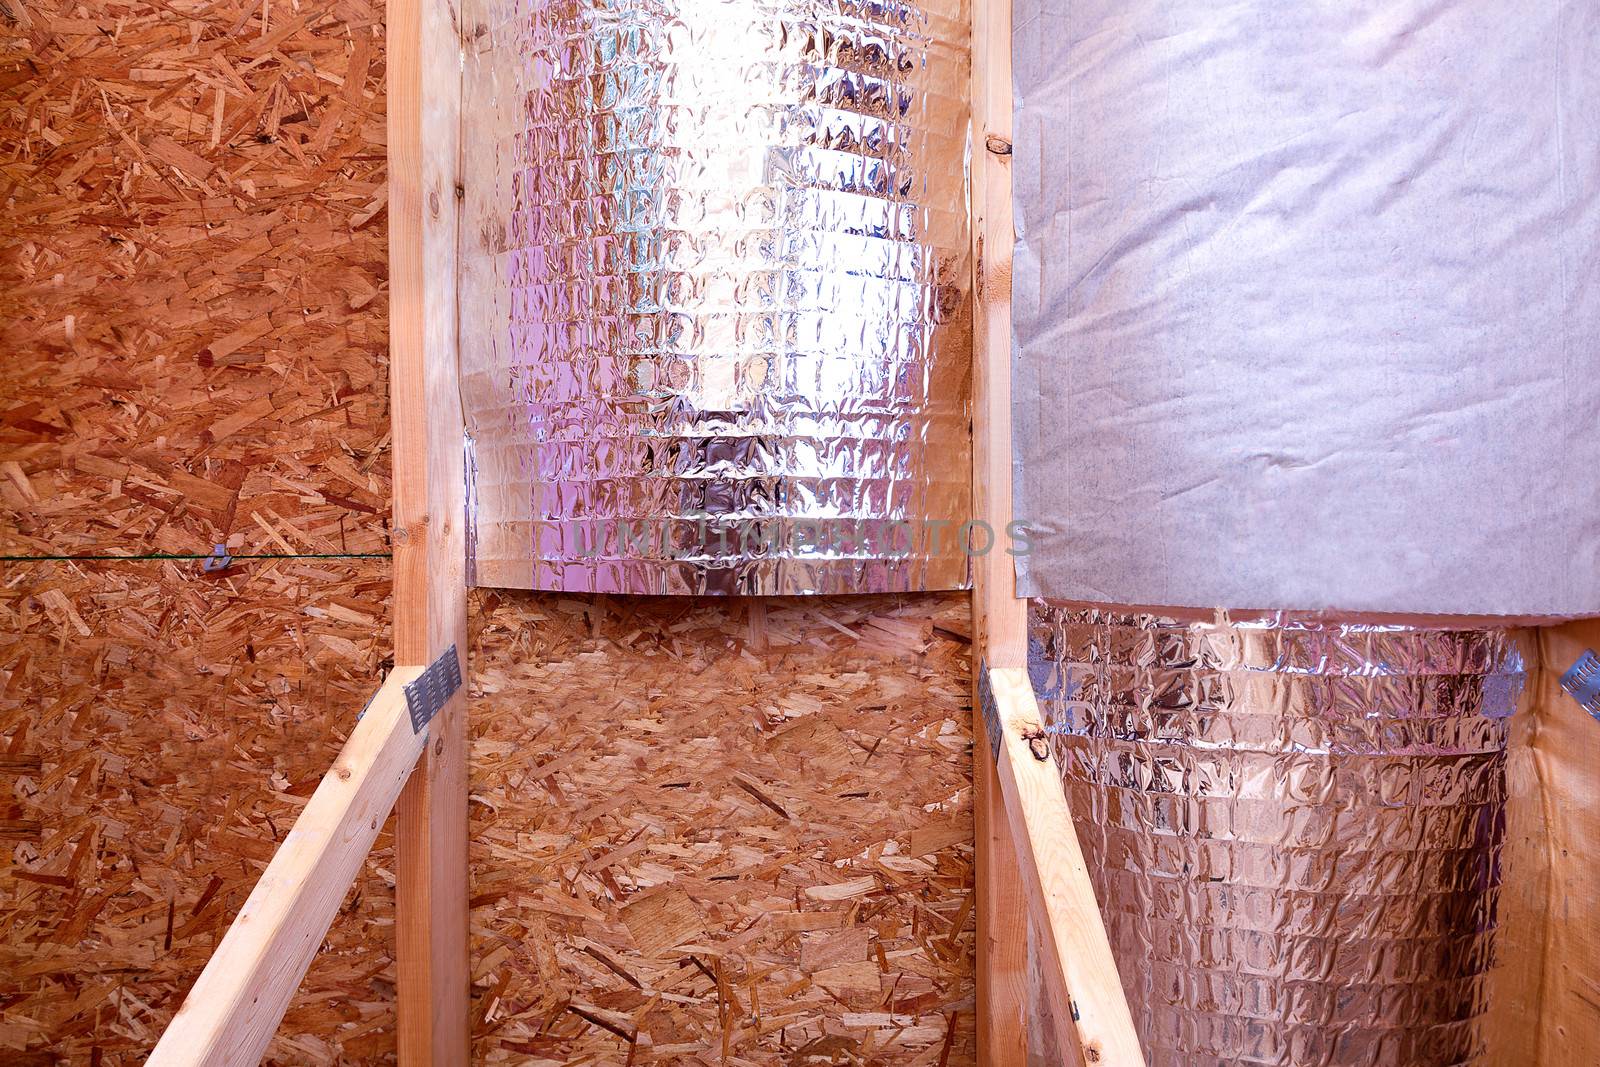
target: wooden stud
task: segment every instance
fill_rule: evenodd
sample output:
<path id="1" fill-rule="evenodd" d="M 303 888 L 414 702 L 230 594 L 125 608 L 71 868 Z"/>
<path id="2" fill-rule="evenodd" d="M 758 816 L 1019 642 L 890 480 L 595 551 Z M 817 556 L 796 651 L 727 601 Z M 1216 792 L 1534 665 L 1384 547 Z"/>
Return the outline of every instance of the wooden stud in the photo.
<path id="1" fill-rule="evenodd" d="M 978 1003 L 981 1056 L 989 1063 L 1019 1063 L 1045 1055 L 1120 1065 L 1143 1064 L 1122 986 L 1078 846 L 1060 778 L 1052 761 L 1013 766 L 1022 737 L 1006 727 L 997 763 L 990 763 L 987 728 L 975 722 L 975 788 L 979 942 Z M 1000 532 L 1012 521 L 1010 315 L 1013 226 L 1012 191 L 1011 1 L 974 0 L 972 49 L 975 312 L 974 381 L 974 502 L 976 514 Z M 1017 597 L 1012 557 L 999 549 L 974 559 L 974 679 L 999 669 L 1008 685 L 1019 678 L 1029 704 L 1034 700 L 1026 678 L 1026 603 Z M 1039 967 L 1029 967 L 1029 937 L 1041 958 Z M 1049 1003 L 1049 1018 L 1038 1018 L 1030 1006 Z M 1006 699 L 1017 705 L 1023 696 L 1008 689 Z"/>
<path id="2" fill-rule="evenodd" d="M 456 350 L 456 243 L 458 215 L 461 45 L 453 11 L 447 0 L 397 0 L 388 7 L 391 371 L 394 466 L 394 595 L 396 662 L 426 665 L 452 644 L 467 653 L 465 575 L 463 439 Z M 398 1000 L 398 1054 L 401 1067 L 468 1062 L 467 747 L 465 696 L 457 694 L 430 727 L 430 744 L 399 803 L 396 852 Z"/>
<path id="3" fill-rule="evenodd" d="M 1491 1051 L 1504 1051 L 1504 1062 L 1535 1063 L 1549 1067 L 1578 1067 L 1600 1061 L 1600 932 L 1592 918 L 1600 898 L 1600 883 L 1594 876 L 1596 852 L 1600 850 L 1600 761 L 1593 756 L 1600 726 L 1560 685 L 1560 678 L 1587 649 L 1600 650 L 1600 619 L 1586 619 L 1538 629 L 1541 669 L 1532 679 L 1538 697 L 1532 761 L 1512 748 L 1512 805 L 1542 796 L 1545 825 L 1539 828 L 1546 849 L 1545 898 L 1529 902 L 1531 921 L 1520 927 L 1535 935 L 1542 926 L 1543 943 L 1510 943 L 1501 935 L 1502 947 L 1532 958 L 1505 960 L 1519 986 L 1503 992 L 1516 995 L 1527 1009 L 1541 1008 L 1537 1039 L 1526 1033 L 1528 1011 L 1520 1018 L 1504 1018 L 1499 1033 L 1491 1034 Z M 1524 892 L 1521 882 L 1535 883 L 1540 859 L 1521 852 L 1522 869 L 1508 870 L 1501 894 L 1502 905 Z M 1528 993 L 1539 985 L 1529 970 L 1542 966 L 1542 1002 Z"/>
<path id="4" fill-rule="evenodd" d="M 973 154 L 973 260 L 975 265 L 974 426 L 974 506 L 977 514 L 1001 533 L 1012 518 L 1010 316 L 1013 231 L 1011 180 L 1012 95 L 1011 88 L 1011 0 L 975 0 L 973 8 L 973 56 L 972 89 L 975 150 Z M 975 650 L 993 667 L 1026 665 L 1026 604 L 1017 598 L 1013 558 L 1002 549 L 1010 540 L 1000 535 L 992 552 L 973 558 Z"/>
<path id="5" fill-rule="evenodd" d="M 261 877 L 157 1045 L 148 1063 L 152 1067 L 253 1067 L 261 1061 L 301 981 L 426 742 L 427 735 L 413 732 L 403 687 L 422 672 L 415 668 L 397 668 L 380 690 Z"/>
<path id="6" fill-rule="evenodd" d="M 974 714 L 974 776 L 975 884 L 979 933 L 976 951 L 979 1047 L 986 1063 L 1017 1064 L 1028 1062 L 1028 1012 L 1031 1002 L 1028 960 L 1029 914 L 1015 847 L 995 766 L 989 756 L 989 740 L 981 715 Z"/>
<path id="7" fill-rule="evenodd" d="M 1016 840 L 1023 848 L 1019 863 L 1029 899 L 1040 924 L 1040 950 L 1050 1003 L 1076 1018 L 1077 1040 L 1086 1063 L 1111 1067 L 1144 1067 L 1143 1055 L 1062 786 L 1059 770 L 1049 755 L 1036 752 L 1029 739 L 1037 737 L 1041 722 L 1035 695 L 1025 668 L 991 669 L 988 677 L 1003 738 L 997 765 L 997 775 Z"/>
<path id="8" fill-rule="evenodd" d="M 1010 50 L 1010 0 L 974 0 L 972 12 L 973 200 L 973 260 L 975 272 L 973 498 L 975 515 L 1002 531 L 1011 514 L 1009 352 L 1012 227 L 1009 155 L 1011 129 Z M 1029 1044 L 1029 985 L 1027 908 L 1011 830 L 981 717 L 974 713 L 975 880 L 978 899 L 977 1004 L 979 1047 L 986 1063 L 1025 1063 Z M 1025 608 L 1016 597 L 1012 560 L 998 546 L 988 555 L 973 558 L 973 708 L 979 708 L 978 686 L 986 665 L 1017 666 L 1025 663 Z M 1051 1023 L 1035 1019 L 1035 1029 Z"/>

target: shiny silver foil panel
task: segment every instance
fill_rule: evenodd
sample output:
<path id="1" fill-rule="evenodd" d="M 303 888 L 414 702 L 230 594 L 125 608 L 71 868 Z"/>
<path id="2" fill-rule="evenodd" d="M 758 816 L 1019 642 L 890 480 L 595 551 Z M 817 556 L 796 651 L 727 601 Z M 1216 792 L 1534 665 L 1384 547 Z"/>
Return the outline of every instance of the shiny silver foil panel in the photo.
<path id="1" fill-rule="evenodd" d="M 968 578 L 957 530 L 969 512 L 970 273 L 964 183 L 968 112 L 967 8 L 963 0 L 501 0 L 469 8 L 461 321 L 462 385 L 469 438 L 471 549 L 476 584 L 625 593 L 844 593 L 960 587 Z"/>
<path id="2" fill-rule="evenodd" d="M 1036 526 L 1034 553 L 1017 561 L 1023 594 L 1108 603 L 1522 616 L 1600 614 L 1600 178 L 1600 2 L 1508 4 L 1502 0 L 1016 0 L 1014 25 L 1016 249 L 1014 267 L 1016 509 Z"/>
<path id="3" fill-rule="evenodd" d="M 1268 1064 L 1289 1067 L 1445 1067 L 1483 1063 L 1486 982 L 1493 957 L 1507 795 L 1508 722 L 1524 698 L 1524 650 L 1515 631 L 1348 624 L 1284 615 L 1190 620 L 1036 601 L 1030 607 L 1030 663 L 1041 709 L 1150 1067 Z"/>

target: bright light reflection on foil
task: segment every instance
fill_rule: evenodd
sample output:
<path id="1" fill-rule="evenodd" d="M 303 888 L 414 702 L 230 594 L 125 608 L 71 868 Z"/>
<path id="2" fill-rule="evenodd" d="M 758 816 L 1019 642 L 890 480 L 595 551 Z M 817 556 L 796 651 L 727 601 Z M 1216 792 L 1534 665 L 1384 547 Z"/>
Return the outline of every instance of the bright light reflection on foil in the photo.
<path id="1" fill-rule="evenodd" d="M 921 4 L 827 0 L 659 0 L 653 3 L 523 1 L 488 5 L 466 73 L 467 157 L 484 168 L 467 174 L 461 317 L 463 395 L 469 432 L 471 551 L 477 584 L 638 593 L 839 593 L 960 587 L 967 563 L 953 535 L 935 549 L 933 522 L 961 523 L 968 517 L 970 313 L 964 176 L 967 71 L 966 4 L 941 0 Z"/>

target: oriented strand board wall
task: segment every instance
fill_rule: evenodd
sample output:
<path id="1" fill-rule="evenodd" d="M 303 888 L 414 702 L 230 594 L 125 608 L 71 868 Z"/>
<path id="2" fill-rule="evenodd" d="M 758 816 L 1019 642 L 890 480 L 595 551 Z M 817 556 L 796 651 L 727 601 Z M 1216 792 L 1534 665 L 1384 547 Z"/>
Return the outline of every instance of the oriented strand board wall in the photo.
<path id="1" fill-rule="evenodd" d="M 382 560 L 330 567 L 320 560 L 254 567 L 230 581 L 205 581 L 176 563 L 7 565 L 0 609 L 0 1057 L 7 1064 L 100 1063 L 140 1063 L 326 768 L 367 694 L 389 640 L 380 615 L 389 580 Z M 373 865 L 348 905 L 356 915 L 338 920 L 275 1048 L 281 1063 L 331 1063 L 338 1048 L 353 1058 L 388 1047 L 393 1018 L 384 935 L 365 924 L 392 915 L 392 893 Z M 386 866 L 384 838 L 374 864 Z"/>
<path id="2" fill-rule="evenodd" d="M 483 596 L 475 619 L 485 653 L 474 678 L 474 1023 L 478 1056 L 489 1062 L 624 1062 L 629 1051 L 608 1027 L 639 1034 L 634 1062 L 972 1064 L 970 822 L 965 597 L 824 600 L 752 605 Z M 224 538 L 239 552 L 336 557 L 387 551 L 388 503 L 382 10 L 360 1 L 245 4 L 41 1 L 0 17 L 0 192 L 9 234 L 0 279 L 0 556 L 195 554 Z M 0 1063 L 139 1064 L 340 744 L 388 658 L 388 561 L 380 557 L 242 561 L 226 578 L 204 578 L 193 560 L 0 562 Z M 392 893 L 386 833 L 280 1032 L 272 1063 L 382 1063 L 393 1059 Z"/>
<path id="3" fill-rule="evenodd" d="M 339 554 L 387 551 L 386 342 L 382 12 L 358 0 L 267 4 L 45 0 L 6 6 L 0 25 L 0 190 L 7 233 L 0 279 L 0 549 L 5 556 L 205 552 L 218 539 L 252 553 Z M 387 658 L 387 559 L 300 559 L 243 563 L 229 578 L 204 579 L 193 561 L 0 563 L 0 1063 L 138 1064 L 332 758 Z M 367 1060 L 389 1048 L 393 1014 L 385 932 L 369 924 L 392 916 L 382 840 L 378 854 L 290 1014 L 274 1058 L 298 1064 Z"/>
<path id="4" fill-rule="evenodd" d="M 826 1064 L 974 1064 L 971 753 L 966 597 L 849 597 L 761 602 L 480 593 L 474 620 L 473 887 L 478 1056 L 486 1063 Z M 638 1036 L 633 1059 L 623 1038 Z"/>
<path id="5" fill-rule="evenodd" d="M 358 0 L 292 5 L 233 4 L 56 1 L 22 7 L 24 22 L 7 27 L 0 173 L 9 235 L 0 308 L 4 347 L 6 553 L 192 552 L 227 534 L 248 551 L 328 553 L 386 551 L 386 479 L 384 137 L 381 15 Z"/>

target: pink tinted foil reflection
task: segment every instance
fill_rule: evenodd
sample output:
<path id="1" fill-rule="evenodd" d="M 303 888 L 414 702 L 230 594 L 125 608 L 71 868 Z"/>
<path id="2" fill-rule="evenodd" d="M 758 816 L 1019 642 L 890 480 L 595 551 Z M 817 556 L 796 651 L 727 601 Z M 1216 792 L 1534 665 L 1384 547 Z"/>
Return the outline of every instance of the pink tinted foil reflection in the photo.
<path id="1" fill-rule="evenodd" d="M 461 331 L 474 579 L 479 585 L 634 593 L 845 593 L 960 587 L 968 578 L 957 530 L 968 515 L 970 306 L 965 196 L 967 9 L 961 0 L 900 3 L 841 0 L 526 0 L 488 4 L 477 17 L 466 72 Z"/>
<path id="2" fill-rule="evenodd" d="M 1031 665 L 1043 715 L 1150 1067 L 1268 1064 L 1289 1067 L 1443 1067 L 1483 1062 L 1485 989 L 1493 948 L 1505 821 L 1507 724 L 1523 695 L 1524 662 L 1513 631 L 1347 625 L 1288 616 L 1197 622 L 1035 600 L 1030 607 Z"/>

